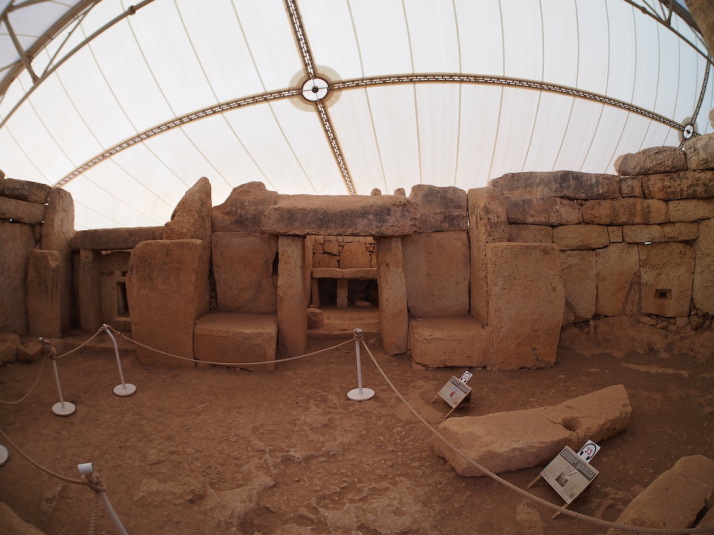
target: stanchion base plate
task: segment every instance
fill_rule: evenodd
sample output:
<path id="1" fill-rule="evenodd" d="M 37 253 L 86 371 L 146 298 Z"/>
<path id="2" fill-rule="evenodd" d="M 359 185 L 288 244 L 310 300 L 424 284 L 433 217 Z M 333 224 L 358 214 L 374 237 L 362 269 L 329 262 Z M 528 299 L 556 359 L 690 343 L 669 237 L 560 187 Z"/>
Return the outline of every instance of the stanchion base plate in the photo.
<path id="1" fill-rule="evenodd" d="M 116 386 L 113 390 L 114 394 L 121 397 L 125 397 L 130 396 L 136 392 L 136 386 L 132 384 L 121 384 Z"/>
<path id="2" fill-rule="evenodd" d="M 361 401 L 371 399 L 375 395 L 374 391 L 368 388 L 361 388 L 361 393 L 359 388 L 348 391 L 347 395 L 350 400 L 357 401 Z"/>
<path id="3" fill-rule="evenodd" d="M 0 466 L 4 465 L 7 462 L 9 454 L 7 448 L 4 446 L 0 445 Z"/>
<path id="4" fill-rule="evenodd" d="M 52 408 L 52 412 L 56 415 L 61 416 L 67 416 L 72 415 L 76 411 L 76 407 L 73 403 L 67 402 L 59 402 L 54 404 Z"/>

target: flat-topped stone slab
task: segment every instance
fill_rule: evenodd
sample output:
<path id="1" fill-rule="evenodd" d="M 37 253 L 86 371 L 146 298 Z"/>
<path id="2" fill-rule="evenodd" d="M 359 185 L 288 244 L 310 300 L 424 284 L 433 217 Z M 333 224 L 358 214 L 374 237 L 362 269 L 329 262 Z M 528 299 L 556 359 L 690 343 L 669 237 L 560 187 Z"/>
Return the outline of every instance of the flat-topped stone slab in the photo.
<path id="1" fill-rule="evenodd" d="M 467 314 L 459 316 L 445 316 L 413 318 L 409 322 L 409 347 L 413 361 L 423 366 L 434 367 L 452 366 L 457 367 L 483 367 L 489 364 L 489 334 L 487 329 L 473 316 Z"/>
<path id="2" fill-rule="evenodd" d="M 346 268 L 342 269 L 338 268 L 312 268 L 312 278 L 354 279 L 367 280 L 377 279 L 377 268 Z"/>
<path id="3" fill-rule="evenodd" d="M 162 240 L 163 227 L 158 226 L 154 227 L 113 228 L 109 229 L 91 229 L 77 232 L 70 241 L 70 245 L 74 249 L 101 250 L 118 250 L 133 249 L 136 245 L 142 241 L 151 240 Z"/>

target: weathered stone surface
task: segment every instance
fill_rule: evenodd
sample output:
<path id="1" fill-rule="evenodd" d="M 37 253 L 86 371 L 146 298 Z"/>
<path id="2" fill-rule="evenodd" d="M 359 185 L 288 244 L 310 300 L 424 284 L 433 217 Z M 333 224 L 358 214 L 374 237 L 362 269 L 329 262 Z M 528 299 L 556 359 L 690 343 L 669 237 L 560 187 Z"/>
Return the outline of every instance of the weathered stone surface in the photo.
<path id="1" fill-rule="evenodd" d="M 482 325 L 486 325 L 488 320 L 488 281 L 486 257 L 486 244 L 508 241 L 509 226 L 507 222 L 506 209 L 501 196 L 495 193 L 494 189 L 486 187 L 469 190 L 467 195 L 469 219 L 470 271 L 471 296 L 470 301 L 470 311 Z"/>
<path id="2" fill-rule="evenodd" d="M 668 222 L 669 218 L 667 202 L 661 200 L 649 199 L 628 198 L 615 200 L 593 201 L 586 201 L 582 209 L 583 217 L 583 222 L 590 224 L 611 225 L 638 224 L 656 224 Z"/>
<path id="3" fill-rule="evenodd" d="M 623 226 L 609 226 L 607 227 L 609 239 L 611 243 L 619 243 L 623 242 Z"/>
<path id="4" fill-rule="evenodd" d="M 10 507 L 3 503 L 0 503 L 0 526 L 2 526 L 4 535 L 44 535 L 44 533 L 32 525 L 24 521 L 18 516 L 14 512 Z"/>
<path id="5" fill-rule="evenodd" d="M 0 366 L 13 362 L 17 360 L 17 351 L 21 343 L 20 337 L 14 333 L 0 333 Z"/>
<path id="6" fill-rule="evenodd" d="M 607 227 L 599 225 L 565 225 L 553 228 L 553 243 L 561 250 L 573 250 L 596 249 L 605 247 L 610 243 Z"/>
<path id="7" fill-rule="evenodd" d="M 83 249 L 79 254 L 78 279 L 77 283 L 78 289 L 77 296 L 78 302 L 80 327 L 83 332 L 94 333 L 103 324 L 101 288 L 100 261 L 101 255 L 100 251 Z M 112 305 L 116 310 L 116 293 Z"/>
<path id="8" fill-rule="evenodd" d="M 456 231 L 412 235 L 403 238 L 404 271 L 406 280 L 408 310 L 415 316 L 434 316 L 466 314 L 469 310 L 469 280 L 470 274 L 468 233 Z"/>
<path id="9" fill-rule="evenodd" d="M 697 223 L 680 222 L 658 225 L 625 225 L 623 228 L 623 238 L 625 242 L 632 243 L 658 242 L 673 241 L 688 241 L 697 239 L 699 228 Z"/>
<path id="10" fill-rule="evenodd" d="M 305 278 L 304 274 L 305 264 L 303 238 L 298 236 L 278 236 L 278 244 L 279 264 L 278 269 L 277 298 L 278 343 L 282 352 L 289 356 L 296 356 L 304 353 L 307 345 L 307 319 L 306 308 L 308 304 L 303 286 Z"/>
<path id="11" fill-rule="evenodd" d="M 313 268 L 312 273 L 313 278 L 353 279 L 366 280 L 372 280 L 377 279 L 378 268 L 348 268 L 344 269 L 336 268 Z"/>
<path id="12" fill-rule="evenodd" d="M 438 429 L 447 440 L 489 471 L 499 473 L 518 470 L 547 463 L 567 445 L 576 450 L 588 439 L 599 442 L 624 430 L 628 425 L 632 410 L 624 385 L 616 385 L 552 406 L 518 411 L 495 413 L 482 416 L 469 416 L 448 419 L 439 425 Z M 459 474 L 465 476 L 481 476 L 485 474 L 457 453 L 438 437 L 433 437 L 432 442 L 435 452 L 446 459 Z"/>
<path id="13" fill-rule="evenodd" d="M 695 306 L 709 314 L 714 315 L 714 219 L 709 219 L 699 223 L 699 237 L 694 243 L 694 249 L 696 261 L 693 284 L 693 302 Z"/>
<path id="14" fill-rule="evenodd" d="M 467 203 L 467 195 L 465 191 L 455 187 L 439 187 L 422 184 L 418 184 L 412 187 L 409 198 L 416 206 L 418 210 L 418 233 L 467 230 L 468 226 Z"/>
<path id="15" fill-rule="evenodd" d="M 176 366 L 194 366 L 193 339 L 194 325 L 202 307 L 196 294 L 199 283 L 198 279 L 202 271 L 203 245 L 202 240 L 174 240 L 144 241 L 136 245 L 132 253 L 127 276 L 127 292 L 131 314 L 131 326 L 134 339 L 144 345 L 191 360 L 177 359 L 137 346 L 137 356 L 143 363 Z"/>
<path id="16" fill-rule="evenodd" d="M 268 314 L 275 313 L 277 309 L 277 277 L 274 267 L 278 246 L 278 240 L 276 236 L 230 232 L 215 232 L 213 236 L 212 253 L 218 308 L 222 312 L 228 312 L 258 314 Z"/>
<path id="17" fill-rule="evenodd" d="M 37 338 L 33 338 L 22 344 L 21 343 L 17 350 L 17 357 L 20 362 L 31 363 L 36 361 L 45 356 L 49 356 L 49 350 L 47 345 L 43 343 Z"/>
<path id="18" fill-rule="evenodd" d="M 344 245 L 341 251 L 338 264 L 340 269 L 357 268 L 371 268 L 371 257 L 365 243 L 361 242 L 349 242 Z"/>
<path id="19" fill-rule="evenodd" d="M 194 348 L 196 359 L 200 361 L 227 363 L 243 363 L 266 362 L 266 365 L 248 365 L 239 367 L 256 371 L 274 371 L 276 353 L 277 339 L 277 320 L 274 314 L 211 313 L 199 318 L 196 322 L 194 333 Z"/>
<path id="20" fill-rule="evenodd" d="M 44 205 L 47 201 L 48 195 L 52 188 L 52 186 L 46 184 L 9 178 L 0 181 L 0 194 L 1 196 Z"/>
<path id="21" fill-rule="evenodd" d="M 61 338 L 61 314 L 60 287 L 61 267 L 59 254 L 55 251 L 32 250 L 28 260 L 27 291 L 27 301 L 29 334 L 40 337 Z"/>
<path id="22" fill-rule="evenodd" d="M 324 254 L 314 254 L 312 257 L 313 263 L 312 265 L 313 269 L 339 269 L 338 257 L 331 254 L 322 253 Z"/>
<path id="23" fill-rule="evenodd" d="M 714 171 L 686 171 L 678 173 L 669 173 L 645 176 L 642 177 L 642 184 L 644 197 L 655 199 L 672 200 L 706 198 L 714 198 Z"/>
<path id="24" fill-rule="evenodd" d="M 687 161 L 689 169 L 695 170 L 710 169 L 714 169 L 714 135 L 710 134 L 697 136 L 685 141 L 683 148 L 687 156 Z"/>
<path id="25" fill-rule="evenodd" d="M 571 199 L 610 199 L 619 197 L 619 180 L 617 176 L 605 174 L 594 174 L 572 171 L 560 170 L 549 172 L 528 172 L 510 173 L 489 181 L 489 186 L 502 195 L 513 197 L 530 197 L 534 198 L 555 197 L 561 197 Z"/>
<path id="26" fill-rule="evenodd" d="M 620 191 L 621 197 L 625 198 L 636 197 L 643 197 L 642 182 L 641 177 L 633 177 L 627 176 L 625 177 L 621 177 L 620 182 Z"/>
<path id="27" fill-rule="evenodd" d="M 592 318 L 595 314 L 597 293 L 595 251 L 566 251 L 561 254 L 561 264 L 565 293 L 565 306 L 562 324 L 586 321 Z"/>
<path id="28" fill-rule="evenodd" d="M 714 218 L 714 199 L 692 199 L 690 200 L 677 200 L 668 202 L 669 217 L 671 222 L 692 222 L 709 218 Z"/>
<path id="29" fill-rule="evenodd" d="M 508 225 L 508 242 L 527 243 L 553 243 L 553 228 L 548 226 L 538 225 L 526 225 L 515 224 L 511 225 Z"/>
<path id="30" fill-rule="evenodd" d="M 44 205 L 0 196 L 0 220 L 11 220 L 15 222 L 30 224 L 36 224 L 40 223 L 44 220 L 46 207 Z"/>
<path id="31" fill-rule="evenodd" d="M 514 198 L 504 197 L 506 207 L 507 217 L 509 224 L 524 224 L 547 225 L 553 226 L 562 225 L 578 224 L 583 222 L 582 210 L 579 204 L 572 200 L 555 197 L 541 198 Z M 601 203 L 610 201 L 597 201 Z"/>
<path id="32" fill-rule="evenodd" d="M 694 251 L 691 246 L 681 243 L 657 243 L 659 244 L 638 245 L 640 261 L 641 289 L 641 313 L 670 317 L 681 317 L 689 315 L 695 262 Z"/>
<path id="33" fill-rule="evenodd" d="M 634 304 L 639 305 L 639 254 L 637 245 L 622 244 L 611 244 L 608 248 L 596 250 L 596 279 L 597 291 L 596 314 L 606 316 L 617 316 L 629 313 L 629 307 Z M 633 313 L 639 312 L 636 308 Z"/>
<path id="34" fill-rule="evenodd" d="M 164 227 L 135 227 L 129 228 L 93 229 L 76 232 L 71 240 L 70 244 L 73 249 L 100 250 L 118 250 L 133 249 L 139 242 L 147 240 L 161 240 L 163 236 Z"/>
<path id="35" fill-rule="evenodd" d="M 488 321 L 491 343 L 489 369 L 501 369 L 538 368 L 554 364 L 564 308 L 564 286 L 561 273 L 560 254 L 555 245 L 537 244 L 498 243 L 486 245 L 489 288 L 489 310 Z"/>
<path id="36" fill-rule="evenodd" d="M 421 365 L 431 367 L 486 367 L 489 363 L 489 331 L 477 319 L 470 315 L 461 316 L 447 316 L 420 318 L 413 318 L 409 320 L 409 348 L 413 361 Z"/>
<path id="37" fill-rule="evenodd" d="M 671 469 L 664 472 L 630 502 L 615 522 L 645 528 L 680 529 L 694 527 L 699 514 L 707 509 L 714 487 L 714 461 L 702 455 L 696 455 L 680 458 Z M 625 533 L 622 530 L 610 529 L 607 534 L 614 535 Z M 626 532 L 635 535 L 640 532 L 635 530 Z"/>
<path id="38" fill-rule="evenodd" d="M 225 202 L 213 208 L 212 219 L 214 232 L 238 232 L 257 233 L 261 231 L 263 217 L 266 210 L 277 202 L 280 196 L 277 192 L 267 190 L 264 184 L 260 182 L 251 182 L 235 187 Z"/>
<path id="39" fill-rule="evenodd" d="M 650 147 L 635 153 L 630 153 L 624 154 L 618 157 L 614 164 L 615 169 L 618 175 L 642 175 L 683 171 L 687 169 L 687 156 L 685 152 L 677 147 L 669 146 L 660 146 L 656 147 Z"/>
<path id="40" fill-rule="evenodd" d="M 402 239 L 398 237 L 385 237 L 376 239 L 376 253 L 379 259 L 377 271 L 377 276 L 379 291 L 379 316 L 380 332 L 383 348 L 386 353 L 392 355 L 406 353 L 408 349 L 408 337 L 409 331 L 407 301 L 407 295 L 402 244 Z"/>
<path id="41" fill-rule="evenodd" d="M 281 197 L 278 202 L 267 209 L 263 221 L 263 232 L 284 235 L 305 235 L 312 234 L 354 236 L 400 236 L 415 233 L 418 228 L 418 210 L 412 201 L 398 196 L 337 196 L 294 195 Z"/>
<path id="42" fill-rule="evenodd" d="M 320 328 L 324 326 L 324 316 L 322 310 L 317 308 L 311 307 L 307 309 L 307 329 L 313 329 Z"/>
<path id="43" fill-rule="evenodd" d="M 26 285 L 28 260 L 30 252 L 35 246 L 35 240 L 30 226 L 25 224 L 0 221 L 0 244 L 2 244 L 2 254 L 0 254 L 0 332 L 10 332 L 21 335 L 26 334 L 28 329 L 27 318 L 27 312 Z"/>

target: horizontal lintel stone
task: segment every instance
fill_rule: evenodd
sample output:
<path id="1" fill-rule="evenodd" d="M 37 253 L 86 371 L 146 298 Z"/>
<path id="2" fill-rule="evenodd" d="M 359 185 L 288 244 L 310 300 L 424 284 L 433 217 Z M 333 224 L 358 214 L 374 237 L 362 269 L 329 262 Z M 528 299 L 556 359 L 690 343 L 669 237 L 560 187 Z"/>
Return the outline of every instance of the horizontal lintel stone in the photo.
<path id="1" fill-rule="evenodd" d="M 619 179 L 616 175 L 602 174 L 595 174 L 572 171 L 559 170 L 550 172 L 530 172 L 508 173 L 498 178 L 489 181 L 489 186 L 502 195 L 514 197 L 561 197 L 571 199 L 611 199 L 620 197 Z"/>
<path id="2" fill-rule="evenodd" d="M 31 224 L 37 224 L 42 222 L 45 217 L 46 206 L 43 204 L 19 200 L 7 197 L 0 197 L 0 219 L 7 220 L 11 220 L 22 223 Z"/>
<path id="3" fill-rule="evenodd" d="M 152 227 L 115 228 L 105 229 L 93 229 L 76 232 L 71 241 L 71 247 L 74 249 L 95 250 L 116 250 L 133 249 L 139 242 L 149 240 L 162 240 L 163 227 Z"/>
<path id="4" fill-rule="evenodd" d="M 337 268 L 313 268 L 312 273 L 313 278 L 353 279 L 368 280 L 377 279 L 377 268 L 347 268 L 343 269 Z"/>
<path id="5" fill-rule="evenodd" d="M 668 200 L 708 198 L 714 198 L 714 171 L 687 171 L 678 173 L 667 173 L 642 176 L 642 184 L 643 194 L 645 198 Z"/>
<path id="6" fill-rule="evenodd" d="M 0 194 L 1 196 L 34 203 L 46 204 L 49 193 L 52 189 L 52 186 L 46 184 L 9 178 L 0 181 Z"/>

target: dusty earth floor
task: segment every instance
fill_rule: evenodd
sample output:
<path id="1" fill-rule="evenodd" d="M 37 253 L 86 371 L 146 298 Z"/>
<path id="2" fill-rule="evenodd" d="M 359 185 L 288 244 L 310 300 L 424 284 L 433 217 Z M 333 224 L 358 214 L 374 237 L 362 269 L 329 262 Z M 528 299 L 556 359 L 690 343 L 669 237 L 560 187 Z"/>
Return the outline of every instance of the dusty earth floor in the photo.
<path id="1" fill-rule="evenodd" d="M 363 350 L 364 386 L 376 390 L 375 398 L 362 402 L 349 401 L 345 393 L 356 387 L 354 343 L 325 353 L 277 365 L 273 374 L 215 367 L 169 369 L 146 367 L 138 361 L 129 342 L 120 343 L 126 381 L 137 385 L 137 394 L 123 399 L 111 393 L 119 378 L 113 352 L 105 334 L 102 341 L 58 361 L 65 399 L 77 404 L 76 414 L 57 418 L 50 410 L 58 398 L 49 362 L 30 398 L 17 405 L 0 407 L 0 427 L 37 462 L 70 477 L 77 477 L 77 463 L 92 462 L 102 477 L 114 507 L 130 534 L 416 534 L 601 534 L 605 528 L 564 516 L 551 520 L 551 511 L 484 478 L 463 478 L 431 450 L 431 434 L 396 397 Z M 634 496 L 683 455 L 703 454 L 714 458 L 714 364 L 675 354 L 665 357 L 634 353 L 620 359 L 605 352 L 593 358 L 561 349 L 556 366 L 548 369 L 512 372 L 475 371 L 470 383 L 474 390 L 472 403 L 451 416 L 477 415 L 549 405 L 618 383 L 626 385 L 634 412 L 628 430 L 601 443 L 602 450 L 592 463 L 601 473 L 572 506 L 573 510 L 611 521 Z M 35 469 L 0 437 L 11 453 L 8 462 L 0 468 L 0 500 L 48 535 L 87 533 L 93 492 L 58 480 Z M 383 355 L 377 337 L 367 339 L 379 364 L 413 407 L 433 426 L 441 422 L 448 408 L 442 401 L 430 402 L 451 375 L 460 375 L 462 369 L 426 370 L 413 366 L 408 357 Z M 0 368 L 0 399 L 13 401 L 25 393 L 37 375 L 41 364 L 16 363 Z M 505 474 L 506 479 L 524 489 L 542 467 Z M 556 493 L 542 480 L 531 489 L 536 495 L 558 504 Z M 97 533 L 117 533 L 102 510 Z M 310 351 L 331 346 L 336 340 L 310 339 Z"/>

